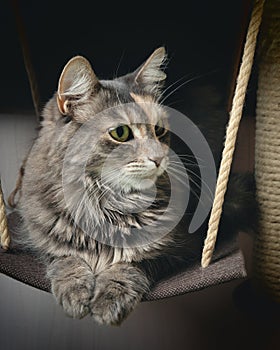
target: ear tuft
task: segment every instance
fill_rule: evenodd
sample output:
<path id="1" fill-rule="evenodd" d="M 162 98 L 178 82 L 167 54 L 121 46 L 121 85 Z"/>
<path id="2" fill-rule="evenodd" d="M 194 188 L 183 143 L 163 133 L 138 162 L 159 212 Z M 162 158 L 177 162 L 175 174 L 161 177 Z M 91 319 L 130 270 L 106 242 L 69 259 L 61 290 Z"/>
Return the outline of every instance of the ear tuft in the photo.
<path id="1" fill-rule="evenodd" d="M 61 74 L 59 81 L 57 95 L 57 101 L 58 107 L 61 113 L 65 115 L 69 113 L 71 107 L 74 103 L 78 103 L 84 101 L 89 98 L 95 86 L 99 82 L 93 71 L 90 64 L 87 59 L 81 56 L 76 56 L 69 60 L 65 66 Z"/>
<path id="2" fill-rule="evenodd" d="M 136 72 L 135 82 L 140 85 L 149 93 L 153 93 L 157 94 L 159 89 L 166 78 L 166 74 L 163 72 L 162 67 L 166 59 L 166 52 L 164 47 L 160 47 L 156 49 L 146 61 Z"/>

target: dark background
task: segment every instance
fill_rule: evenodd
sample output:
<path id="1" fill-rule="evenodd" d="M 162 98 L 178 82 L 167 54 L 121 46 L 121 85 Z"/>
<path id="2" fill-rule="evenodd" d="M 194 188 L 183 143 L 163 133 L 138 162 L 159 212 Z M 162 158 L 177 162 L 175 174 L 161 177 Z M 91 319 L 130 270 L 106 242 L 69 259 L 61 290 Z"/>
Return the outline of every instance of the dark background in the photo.
<path id="1" fill-rule="evenodd" d="M 1 82 L 1 94 L 0 109 L 5 110 L 32 110 L 32 102 L 26 73 L 24 67 L 16 18 L 19 13 L 23 26 L 20 31 L 25 33 L 27 40 L 26 44 L 37 79 L 42 105 L 51 97 L 56 88 L 60 72 L 68 59 L 78 54 L 83 55 L 90 60 L 98 77 L 106 79 L 132 71 L 144 61 L 154 49 L 162 45 L 166 47 L 169 59 L 167 86 L 183 77 L 181 83 L 192 78 L 200 83 L 206 79 L 219 86 L 222 93 L 227 94 L 232 75 L 232 69 L 240 39 L 240 32 L 244 22 L 244 17 L 250 6 L 250 1 L 194 0 L 183 2 L 176 1 L 159 3 L 151 2 L 114 2 L 100 1 L 96 2 L 86 1 L 59 1 L 11 0 L 5 2 L 0 15 L 0 22 L 2 27 Z M 178 89 L 170 99 L 170 103 L 178 103 L 175 107 L 179 107 L 189 83 L 184 88 Z"/>

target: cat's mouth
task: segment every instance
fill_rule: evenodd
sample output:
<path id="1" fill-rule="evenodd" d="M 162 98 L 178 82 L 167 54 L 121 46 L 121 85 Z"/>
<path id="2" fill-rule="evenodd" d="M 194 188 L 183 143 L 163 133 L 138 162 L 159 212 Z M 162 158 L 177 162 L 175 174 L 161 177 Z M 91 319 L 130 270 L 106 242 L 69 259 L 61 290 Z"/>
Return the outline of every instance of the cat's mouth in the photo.
<path id="1" fill-rule="evenodd" d="M 167 161 L 165 159 L 160 166 L 156 166 L 151 162 L 147 164 L 138 164 L 131 162 L 121 167 L 115 167 L 114 169 L 107 167 L 103 167 L 100 176 L 100 183 L 104 185 L 104 187 L 108 187 L 115 192 L 119 191 L 123 193 L 128 193 L 136 191 L 144 191 L 155 186 L 158 179 L 166 170 L 165 167 L 167 165 Z"/>
<path id="2" fill-rule="evenodd" d="M 154 171 L 144 172 L 140 172 L 136 174 L 127 174 L 122 178 L 121 179 L 121 175 L 118 182 L 123 192 L 140 191 L 144 191 L 155 186 L 158 179 L 164 172 L 164 169 L 155 169 Z"/>

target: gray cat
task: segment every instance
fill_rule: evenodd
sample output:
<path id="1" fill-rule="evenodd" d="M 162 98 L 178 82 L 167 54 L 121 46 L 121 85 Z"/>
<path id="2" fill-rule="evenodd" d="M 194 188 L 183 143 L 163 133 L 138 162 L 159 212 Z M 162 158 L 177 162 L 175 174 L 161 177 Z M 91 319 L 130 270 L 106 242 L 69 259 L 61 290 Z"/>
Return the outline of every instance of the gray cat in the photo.
<path id="1" fill-rule="evenodd" d="M 170 205 L 171 183 L 166 173 L 171 164 L 169 152 L 170 137 L 168 130 L 168 119 L 164 108 L 159 102 L 162 86 L 166 76 L 161 68 L 166 56 L 164 48 L 159 48 L 134 72 L 112 80 L 99 80 L 86 59 L 80 56 L 75 57 L 68 62 L 60 77 L 57 91 L 43 110 L 43 119 L 39 135 L 26 161 L 20 203 L 20 207 L 27 233 L 24 244 L 34 247 L 47 264 L 47 275 L 50 280 L 53 295 L 68 315 L 80 319 L 89 313 L 98 323 L 115 325 L 121 323 L 152 287 L 154 282 L 162 276 L 173 271 L 195 255 L 200 254 L 203 235 L 186 235 L 189 219 L 188 215 L 176 217 L 176 207 Z M 249 211 L 243 208 L 239 197 L 234 216 L 229 214 L 230 230 L 235 231 L 244 225 Z M 232 225 L 238 215 L 246 218 L 233 228 Z M 248 190 L 244 207 L 249 207 Z M 238 191 L 242 193 L 242 186 L 238 186 Z M 168 228 L 162 233 L 162 227 Z M 180 201 L 180 190 L 177 195 Z"/>

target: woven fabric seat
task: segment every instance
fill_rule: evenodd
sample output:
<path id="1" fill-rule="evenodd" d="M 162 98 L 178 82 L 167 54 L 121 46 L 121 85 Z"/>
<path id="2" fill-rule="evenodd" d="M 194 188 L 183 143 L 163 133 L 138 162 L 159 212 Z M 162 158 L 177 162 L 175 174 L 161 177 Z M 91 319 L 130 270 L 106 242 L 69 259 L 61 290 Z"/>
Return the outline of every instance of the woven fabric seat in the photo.
<path id="1" fill-rule="evenodd" d="M 207 287 L 226 282 L 239 278 L 244 278 L 246 275 L 243 258 L 234 241 L 229 241 L 220 248 L 218 248 L 211 264 L 208 268 L 202 269 L 199 261 L 192 265 L 187 267 L 175 275 L 166 277 L 157 283 L 149 294 L 145 296 L 145 300 L 151 301 L 179 295 L 203 289 Z M 45 267 L 33 253 L 24 250 L 12 243 L 11 248 L 7 251 L 1 250 L 0 255 L 0 272 L 26 284 L 50 293 L 50 284 L 48 280 L 45 276 Z M 20 216 L 15 212 L 8 216 L 8 224 L 12 239 L 20 233 Z"/>

